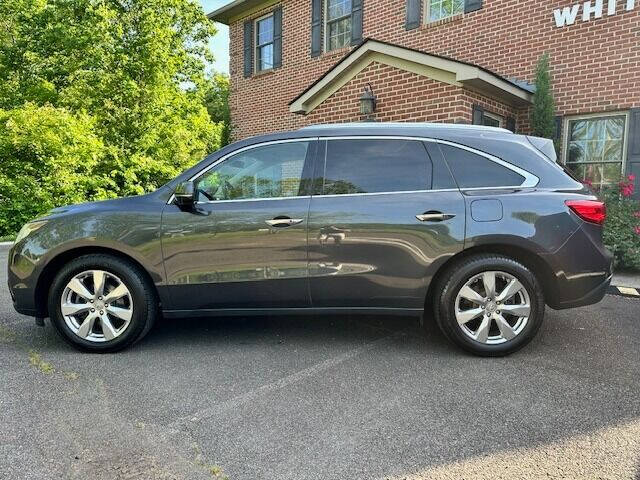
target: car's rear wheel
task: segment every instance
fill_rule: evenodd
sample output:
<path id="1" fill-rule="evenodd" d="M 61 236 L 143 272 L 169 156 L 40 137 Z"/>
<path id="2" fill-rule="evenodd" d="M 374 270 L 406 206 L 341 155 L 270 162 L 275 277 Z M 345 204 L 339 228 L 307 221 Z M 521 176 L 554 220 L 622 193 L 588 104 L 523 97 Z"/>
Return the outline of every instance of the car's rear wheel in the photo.
<path id="1" fill-rule="evenodd" d="M 141 338 L 148 332 L 158 313 L 155 292 L 143 272 L 134 263 L 109 255 L 97 254 L 78 257 L 64 266 L 55 278 L 50 290 L 48 306 L 52 323 L 62 338 L 77 348 L 85 351 L 100 352 L 113 352 L 123 349 Z"/>
<path id="2" fill-rule="evenodd" d="M 465 259 L 445 272 L 436 288 L 436 298 L 434 304 L 436 321 L 447 338 L 469 352 L 484 356 L 500 356 L 509 354 L 521 348 L 531 341 L 542 324 L 545 305 L 542 290 L 536 277 L 530 270 L 517 261 L 501 255 L 476 255 Z"/>

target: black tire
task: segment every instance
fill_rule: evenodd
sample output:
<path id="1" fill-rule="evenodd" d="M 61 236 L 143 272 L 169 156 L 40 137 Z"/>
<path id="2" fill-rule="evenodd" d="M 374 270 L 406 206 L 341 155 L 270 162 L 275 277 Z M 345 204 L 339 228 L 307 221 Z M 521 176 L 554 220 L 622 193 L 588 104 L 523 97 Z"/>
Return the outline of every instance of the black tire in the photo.
<path id="1" fill-rule="evenodd" d="M 435 288 L 433 300 L 434 314 L 437 323 L 444 335 L 452 342 L 468 352 L 481 356 L 504 356 L 514 352 L 528 344 L 534 337 L 543 323 L 545 307 L 544 295 L 538 279 L 529 269 L 520 263 L 505 256 L 493 254 L 478 254 L 464 259 L 454 264 L 444 272 Z M 475 276 L 488 271 L 500 271 L 512 275 L 525 287 L 530 299 L 530 312 L 528 322 L 516 337 L 501 344 L 488 344 L 477 341 L 465 334 L 456 319 L 455 310 L 456 297 L 464 285 Z"/>
<path id="2" fill-rule="evenodd" d="M 51 322 L 58 334 L 68 343 L 81 351 L 101 353 L 115 352 L 123 349 L 138 341 L 149 331 L 158 315 L 158 302 L 155 289 L 150 283 L 143 271 L 136 265 L 124 259 L 106 254 L 90 254 L 81 256 L 69 262 L 58 272 L 49 291 L 48 304 L 48 309 Z M 98 343 L 87 340 L 76 335 L 65 322 L 61 309 L 61 300 L 65 287 L 74 276 L 82 272 L 94 269 L 99 269 L 115 275 L 123 282 L 130 292 L 133 303 L 133 313 L 129 324 L 121 334 L 113 339 Z"/>

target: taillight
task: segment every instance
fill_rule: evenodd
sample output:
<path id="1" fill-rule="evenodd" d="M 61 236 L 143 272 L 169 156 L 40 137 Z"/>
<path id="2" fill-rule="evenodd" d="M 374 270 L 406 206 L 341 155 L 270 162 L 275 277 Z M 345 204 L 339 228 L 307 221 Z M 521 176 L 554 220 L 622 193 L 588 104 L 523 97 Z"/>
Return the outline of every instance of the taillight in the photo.
<path id="1" fill-rule="evenodd" d="M 603 224 L 606 218 L 606 207 L 603 202 L 591 200 L 567 200 L 565 203 L 575 214 L 585 221 L 601 225 Z"/>

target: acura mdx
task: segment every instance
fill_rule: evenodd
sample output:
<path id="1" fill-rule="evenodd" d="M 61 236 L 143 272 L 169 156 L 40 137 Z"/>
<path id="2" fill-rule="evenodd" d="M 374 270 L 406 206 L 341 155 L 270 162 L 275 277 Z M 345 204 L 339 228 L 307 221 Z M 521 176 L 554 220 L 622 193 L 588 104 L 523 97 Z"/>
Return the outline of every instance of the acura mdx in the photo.
<path id="1" fill-rule="evenodd" d="M 362 314 L 409 315 L 433 317 L 447 338 L 471 353 L 489 356 L 506 355 L 530 342 L 542 324 L 546 306 L 559 310 L 600 302 L 611 279 L 611 257 L 602 244 L 602 227 L 606 214 L 604 204 L 558 164 L 551 140 L 519 135 L 497 128 L 456 125 L 363 123 L 313 126 L 295 131 L 248 138 L 220 149 L 155 192 L 140 196 L 57 208 L 23 226 L 9 254 L 9 287 L 16 311 L 42 320 L 47 317 L 63 339 L 81 350 L 98 352 L 117 351 L 143 338 L 158 317 L 215 316 L 357 312 Z"/>

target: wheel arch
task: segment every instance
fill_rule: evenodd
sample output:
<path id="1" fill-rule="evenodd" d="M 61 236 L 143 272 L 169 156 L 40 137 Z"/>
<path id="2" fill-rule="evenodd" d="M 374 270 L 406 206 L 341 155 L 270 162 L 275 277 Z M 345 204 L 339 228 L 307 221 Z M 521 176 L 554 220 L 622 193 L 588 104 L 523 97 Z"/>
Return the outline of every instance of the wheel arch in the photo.
<path id="1" fill-rule="evenodd" d="M 506 256 L 520 263 L 529 269 L 538 279 L 542 287 L 546 304 L 553 303 L 556 280 L 555 276 L 551 267 L 539 254 L 532 250 L 522 246 L 504 243 L 496 243 L 494 244 L 486 244 L 474 246 L 463 250 L 450 258 L 442 264 L 432 279 L 428 288 L 425 303 L 425 309 L 430 309 L 437 286 L 442 278 L 450 268 L 459 262 L 474 255 L 483 254 L 493 254 Z"/>
<path id="2" fill-rule="evenodd" d="M 73 248 L 59 253 L 49 261 L 40 274 L 37 281 L 35 291 L 35 303 L 37 311 L 44 317 L 48 316 L 48 299 L 50 287 L 55 277 L 65 264 L 73 259 L 83 255 L 94 254 L 103 254 L 127 261 L 136 266 L 142 273 L 155 293 L 157 298 L 160 298 L 158 290 L 151 276 L 143 264 L 132 256 L 117 250 L 108 247 L 98 246 L 86 246 Z"/>

